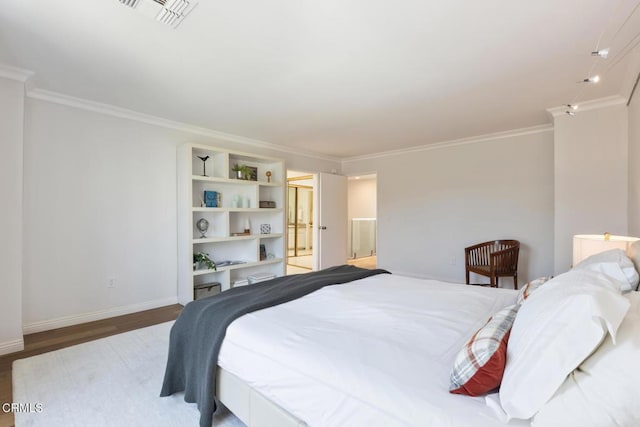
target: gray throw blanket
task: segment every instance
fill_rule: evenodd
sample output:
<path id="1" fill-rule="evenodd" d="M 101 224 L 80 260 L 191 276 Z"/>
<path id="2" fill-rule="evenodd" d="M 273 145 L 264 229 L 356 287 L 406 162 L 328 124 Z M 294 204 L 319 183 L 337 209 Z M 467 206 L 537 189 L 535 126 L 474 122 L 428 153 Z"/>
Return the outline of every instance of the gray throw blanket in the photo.
<path id="1" fill-rule="evenodd" d="M 176 392 L 185 391 L 184 401 L 196 404 L 201 413 L 200 420 L 200 427 L 211 427 L 214 413 L 216 408 L 215 393 L 217 362 L 219 353 L 228 325 L 242 315 L 276 305 L 294 300 L 328 285 L 340 284 L 382 273 L 390 273 L 382 269 L 368 270 L 348 265 L 343 265 L 311 273 L 280 277 L 266 282 L 231 289 L 212 297 L 187 303 L 171 330 L 169 352 L 161 396 L 168 396 Z"/>

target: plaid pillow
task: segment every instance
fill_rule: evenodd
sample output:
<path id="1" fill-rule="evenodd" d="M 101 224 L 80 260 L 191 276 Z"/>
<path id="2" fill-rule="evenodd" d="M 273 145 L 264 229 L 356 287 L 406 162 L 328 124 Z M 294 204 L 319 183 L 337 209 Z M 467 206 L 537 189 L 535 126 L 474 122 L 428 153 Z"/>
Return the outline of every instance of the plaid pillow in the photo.
<path id="1" fill-rule="evenodd" d="M 554 277 L 552 276 L 545 276 L 538 278 L 529 282 L 522 287 L 519 292 L 517 298 L 517 304 L 522 304 L 535 290 L 548 281 Z"/>
<path id="2" fill-rule="evenodd" d="M 450 393 L 478 396 L 485 394 L 499 387 L 505 369 L 508 338 L 518 310 L 520 305 L 516 304 L 502 309 L 489 319 L 486 324 L 473 335 L 456 357 L 453 370 L 450 376 Z"/>

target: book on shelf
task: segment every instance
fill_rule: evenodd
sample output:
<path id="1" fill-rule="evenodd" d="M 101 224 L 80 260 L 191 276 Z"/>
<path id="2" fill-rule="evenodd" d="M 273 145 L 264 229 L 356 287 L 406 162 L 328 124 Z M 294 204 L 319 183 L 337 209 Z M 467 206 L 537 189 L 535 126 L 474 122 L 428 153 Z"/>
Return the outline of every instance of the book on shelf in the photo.
<path id="1" fill-rule="evenodd" d="M 276 208 L 276 202 L 274 201 L 270 201 L 260 200 L 259 203 L 259 208 Z"/>
<path id="2" fill-rule="evenodd" d="M 265 281 L 270 280 L 276 277 L 276 275 L 272 273 L 266 272 L 257 272 L 252 274 L 247 277 L 249 284 L 253 284 L 258 283 Z"/>
<path id="3" fill-rule="evenodd" d="M 215 208 L 218 207 L 222 207 L 221 194 L 220 192 L 208 190 L 204 190 L 204 195 L 205 207 Z"/>
<path id="4" fill-rule="evenodd" d="M 249 285 L 249 281 L 246 279 L 238 279 L 233 282 L 233 287 L 244 286 Z"/>
<path id="5" fill-rule="evenodd" d="M 246 261 L 238 260 L 224 260 L 220 261 L 215 261 L 216 266 L 220 267 L 225 266 L 233 265 L 244 264 L 246 263 Z"/>

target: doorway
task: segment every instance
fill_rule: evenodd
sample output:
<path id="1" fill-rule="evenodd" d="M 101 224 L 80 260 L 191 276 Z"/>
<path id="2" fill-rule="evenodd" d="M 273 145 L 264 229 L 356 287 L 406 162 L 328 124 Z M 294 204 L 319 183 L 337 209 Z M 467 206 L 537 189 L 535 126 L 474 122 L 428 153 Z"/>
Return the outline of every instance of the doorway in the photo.
<path id="1" fill-rule="evenodd" d="M 349 257 L 348 263 L 365 268 L 376 268 L 377 264 L 377 177 L 375 173 L 348 177 L 348 181 Z"/>
<path id="2" fill-rule="evenodd" d="M 296 171 L 287 171 L 287 210 L 287 274 L 292 274 L 308 272 L 312 270 L 314 245 L 313 228 L 314 202 L 314 182 L 313 175 Z"/>
<path id="3" fill-rule="evenodd" d="M 297 274 L 347 263 L 367 268 L 375 268 L 377 264 L 377 248 L 376 189 L 377 183 L 375 174 L 350 177 L 329 173 L 309 173 L 287 170 L 287 274 Z"/>

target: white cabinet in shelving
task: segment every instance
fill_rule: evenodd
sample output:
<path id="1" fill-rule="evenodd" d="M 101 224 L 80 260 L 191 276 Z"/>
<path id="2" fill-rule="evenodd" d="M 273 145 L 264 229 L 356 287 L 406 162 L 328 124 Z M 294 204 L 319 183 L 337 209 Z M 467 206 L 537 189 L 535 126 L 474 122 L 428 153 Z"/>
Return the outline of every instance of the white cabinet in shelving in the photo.
<path id="1" fill-rule="evenodd" d="M 280 277 L 285 271 L 285 169 L 283 160 L 225 150 L 199 144 L 184 144 L 178 148 L 178 295 L 181 305 L 193 300 L 193 286 L 206 283 L 220 282 L 222 291 L 228 290 L 234 283 L 258 272 L 268 272 Z M 194 269 L 193 253 L 206 252 L 213 260 L 219 263 L 217 270 Z M 233 169 L 235 165 L 249 166 L 253 180 L 237 179 Z M 209 225 L 206 235 L 202 236 L 196 225 L 200 219 L 205 219 Z M 220 197 L 207 199 L 216 207 L 207 207 L 205 192 L 214 192 Z M 270 207 L 261 207 L 260 201 L 269 203 Z M 206 162 L 201 161 L 207 156 Z"/>

